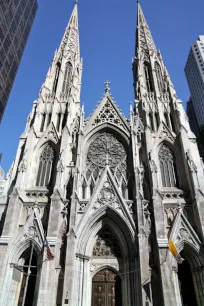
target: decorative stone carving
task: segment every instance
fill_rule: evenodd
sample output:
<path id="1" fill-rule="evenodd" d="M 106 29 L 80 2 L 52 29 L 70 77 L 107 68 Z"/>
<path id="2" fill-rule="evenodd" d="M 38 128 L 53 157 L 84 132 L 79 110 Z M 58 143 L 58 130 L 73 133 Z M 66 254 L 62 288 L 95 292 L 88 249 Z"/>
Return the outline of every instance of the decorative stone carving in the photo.
<path id="1" fill-rule="evenodd" d="M 63 171 L 64 173 L 64 168 L 62 160 L 60 159 L 58 163 L 57 170 L 57 171 L 62 173 Z"/>
<path id="2" fill-rule="evenodd" d="M 175 139 L 172 134 L 169 130 L 165 125 L 166 124 L 162 124 L 161 126 L 160 135 L 159 133 L 159 138 L 165 138 L 169 140 L 170 142 L 174 143 Z"/>
<path id="3" fill-rule="evenodd" d="M 149 235 L 151 231 L 151 219 L 150 215 L 151 217 L 149 206 L 149 201 L 145 200 L 144 199 L 142 203 L 143 205 L 144 222 L 144 228 L 147 235 Z"/>
<path id="4" fill-rule="evenodd" d="M 190 150 L 187 150 L 186 154 L 186 158 L 188 162 L 190 170 L 193 172 L 197 172 L 197 167 L 194 162 L 191 154 Z"/>
<path id="5" fill-rule="evenodd" d="M 151 160 L 150 163 L 150 168 L 152 172 L 157 173 L 158 169 L 156 164 L 154 160 Z"/>
<path id="6" fill-rule="evenodd" d="M 87 156 L 86 169 L 85 174 L 85 178 L 87 183 L 92 181 L 95 183 L 98 178 L 106 165 L 108 165 L 115 178 L 118 185 L 122 185 L 124 182 L 127 187 L 127 154 L 125 149 L 122 143 L 115 137 L 109 133 L 103 133 L 98 135 L 98 137 L 94 139 L 90 145 Z"/>
<path id="7" fill-rule="evenodd" d="M 93 272 L 98 269 L 102 269 L 100 268 L 105 267 L 108 265 L 104 264 L 100 264 L 92 263 L 90 266 L 90 272 Z M 111 267 L 118 271 L 119 271 L 119 265 L 117 264 L 111 264 Z"/>
<path id="8" fill-rule="evenodd" d="M 133 201 L 129 200 L 127 200 L 126 203 L 128 207 L 130 213 L 133 214 Z"/>
<path id="9" fill-rule="evenodd" d="M 30 198 L 44 198 L 48 195 L 48 191 L 46 190 L 42 191 L 36 190 L 26 190 L 28 191 L 24 191 L 26 192 L 26 196 Z"/>
<path id="10" fill-rule="evenodd" d="M 90 201 L 80 201 L 78 205 L 78 213 L 84 213 L 86 209 L 89 202 Z"/>
<path id="11" fill-rule="evenodd" d="M 167 226 L 171 227 L 175 219 L 178 209 L 179 208 L 165 208 L 164 210 L 166 215 L 167 221 Z"/>
<path id="12" fill-rule="evenodd" d="M 52 142 L 57 143 L 58 139 L 58 137 L 55 131 L 53 125 L 50 130 L 45 134 L 44 139 L 54 141 Z"/>
<path id="13" fill-rule="evenodd" d="M 100 232 L 97 239 L 93 249 L 93 256 L 96 257 L 121 257 L 121 251 L 117 240 L 110 230 L 108 229 L 104 229 L 104 230 Z"/>
<path id="14" fill-rule="evenodd" d="M 20 164 L 18 170 L 19 168 L 19 172 L 26 172 L 27 168 L 27 160 L 25 159 L 23 159 Z"/>
<path id="15" fill-rule="evenodd" d="M 144 126 L 140 117 L 139 114 L 135 116 L 134 119 L 134 123 L 135 127 L 134 129 L 137 136 L 138 143 L 139 142 L 141 142 L 141 138 L 143 133 L 144 133 Z"/>
<path id="16" fill-rule="evenodd" d="M 98 196 L 97 200 L 93 207 L 94 210 L 96 210 L 101 207 L 105 205 L 109 205 L 115 208 L 116 209 L 121 209 L 119 201 L 115 193 L 115 192 L 112 187 L 110 182 L 108 181 L 106 181 L 103 186 L 103 187 L 100 192 Z"/>
<path id="17" fill-rule="evenodd" d="M 24 234 L 22 239 L 31 239 L 35 240 L 40 243 L 42 243 L 42 241 L 38 227 L 36 219 L 34 217 L 30 219 L 29 222 L 25 228 Z"/>
<path id="18" fill-rule="evenodd" d="M 193 243 L 193 241 L 192 237 L 190 233 L 187 229 L 185 225 L 182 222 L 178 233 L 176 239 L 179 242 L 185 240 L 191 242 L 189 243 Z"/>
<path id="19" fill-rule="evenodd" d="M 143 217 L 143 225 L 140 226 L 138 236 L 139 238 L 144 239 L 148 238 L 151 232 L 151 216 L 149 206 L 149 201 L 145 200 L 142 201 Z"/>
<path id="20" fill-rule="evenodd" d="M 176 190 L 171 191 L 173 190 L 165 191 L 160 191 L 162 195 L 162 198 L 165 199 L 180 199 L 184 197 L 184 195 L 183 191 L 178 189 L 179 190 L 174 189 Z"/>
<path id="21" fill-rule="evenodd" d="M 109 167 L 114 168 L 119 164 L 121 164 L 121 162 L 126 160 L 126 152 L 124 147 L 112 134 L 108 133 L 101 133 L 91 144 L 88 153 L 87 158 L 91 163 L 99 167 L 104 167 L 109 164 Z"/>
<path id="22" fill-rule="evenodd" d="M 94 123 L 96 123 L 93 125 L 96 125 L 107 122 L 111 123 L 126 129 L 123 122 L 121 118 L 118 114 L 114 108 L 114 107 L 111 102 L 107 100 L 108 101 L 104 104 L 99 113 L 95 119 Z"/>

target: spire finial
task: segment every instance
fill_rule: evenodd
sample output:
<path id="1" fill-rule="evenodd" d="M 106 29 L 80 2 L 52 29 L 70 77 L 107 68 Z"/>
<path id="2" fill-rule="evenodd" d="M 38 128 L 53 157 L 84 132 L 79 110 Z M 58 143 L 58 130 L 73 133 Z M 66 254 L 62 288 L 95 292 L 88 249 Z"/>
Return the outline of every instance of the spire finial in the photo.
<path id="1" fill-rule="evenodd" d="M 105 83 L 104 81 L 105 87 L 105 92 L 110 92 L 110 87 L 108 86 L 112 83 L 108 81 L 106 81 Z"/>
<path id="2" fill-rule="evenodd" d="M 75 0 L 75 4 L 78 4 L 78 0 Z"/>

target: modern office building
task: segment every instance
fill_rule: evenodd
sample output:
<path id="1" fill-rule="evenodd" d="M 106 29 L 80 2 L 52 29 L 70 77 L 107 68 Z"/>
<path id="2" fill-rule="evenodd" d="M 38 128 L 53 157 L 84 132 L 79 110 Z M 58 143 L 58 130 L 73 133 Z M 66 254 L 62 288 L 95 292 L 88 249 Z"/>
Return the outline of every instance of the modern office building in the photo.
<path id="1" fill-rule="evenodd" d="M 204 161 L 204 146 L 202 142 L 201 134 L 200 129 L 197 118 L 194 107 L 193 102 L 191 97 L 190 97 L 187 103 L 187 114 L 188 116 L 191 129 L 196 136 L 197 137 L 197 141 L 198 147 L 200 154 Z"/>
<path id="2" fill-rule="evenodd" d="M 38 7 L 37 0 L 8 0 L 6 1 L 0 1 L 0 121 L 1 121 L 9 96 L 21 59 L 36 13 Z"/>
<path id="3" fill-rule="evenodd" d="M 196 41 L 191 45 L 190 50 L 185 68 L 185 72 L 190 91 L 193 105 L 199 126 L 200 126 L 204 124 L 204 35 L 200 35 Z"/>

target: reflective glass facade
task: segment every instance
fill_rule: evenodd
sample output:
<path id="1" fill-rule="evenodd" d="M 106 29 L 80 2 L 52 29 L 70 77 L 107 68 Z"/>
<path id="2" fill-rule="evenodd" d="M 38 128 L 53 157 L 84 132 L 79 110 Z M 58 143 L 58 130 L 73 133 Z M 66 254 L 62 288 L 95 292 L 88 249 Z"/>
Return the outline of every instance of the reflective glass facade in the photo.
<path id="1" fill-rule="evenodd" d="M 0 121 L 1 121 L 9 96 L 20 62 L 32 25 L 38 8 L 37 0 L 0 0 Z"/>

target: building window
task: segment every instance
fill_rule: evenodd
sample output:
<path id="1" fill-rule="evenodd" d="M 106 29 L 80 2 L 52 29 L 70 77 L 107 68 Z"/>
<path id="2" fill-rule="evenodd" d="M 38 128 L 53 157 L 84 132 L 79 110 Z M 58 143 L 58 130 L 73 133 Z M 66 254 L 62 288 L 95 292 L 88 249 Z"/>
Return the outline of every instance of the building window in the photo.
<path id="1" fill-rule="evenodd" d="M 154 91 L 153 88 L 152 74 L 151 73 L 150 66 L 146 61 L 144 64 L 144 70 L 146 82 L 146 87 L 148 92 L 152 92 Z"/>
<path id="2" fill-rule="evenodd" d="M 36 186 L 42 186 L 46 187 L 50 184 L 52 175 L 52 171 L 55 155 L 54 149 L 53 149 L 51 145 L 47 145 L 43 151 L 41 155 L 40 160 L 37 178 Z"/>
<path id="3" fill-rule="evenodd" d="M 53 92 L 56 93 L 58 83 L 60 70 L 61 64 L 58 62 L 56 66 L 55 80 L 54 81 L 53 88 Z"/>
<path id="4" fill-rule="evenodd" d="M 61 113 L 58 113 L 57 120 L 57 128 L 56 126 L 58 133 L 60 131 L 61 117 Z"/>
<path id="5" fill-rule="evenodd" d="M 63 93 L 67 95 L 68 93 L 71 80 L 72 69 L 72 65 L 69 61 L 66 65 L 64 79 L 63 86 L 63 90 L 62 88 Z"/>
<path id="6" fill-rule="evenodd" d="M 48 127 L 51 121 L 52 113 L 49 113 L 48 116 L 47 123 L 47 125 Z"/>
<path id="7" fill-rule="evenodd" d="M 155 69 L 157 81 L 159 91 L 162 92 L 163 92 L 164 87 L 162 75 L 161 69 L 159 64 L 156 62 L 155 65 Z"/>
<path id="8" fill-rule="evenodd" d="M 40 132 L 43 132 L 45 123 L 46 114 L 44 113 L 43 112 L 42 118 L 40 130 Z"/>
<path id="9" fill-rule="evenodd" d="M 159 152 L 159 157 L 161 174 L 162 182 L 163 187 L 176 187 L 177 185 L 177 180 L 175 164 L 175 159 L 173 154 L 169 147 L 163 144 Z"/>

